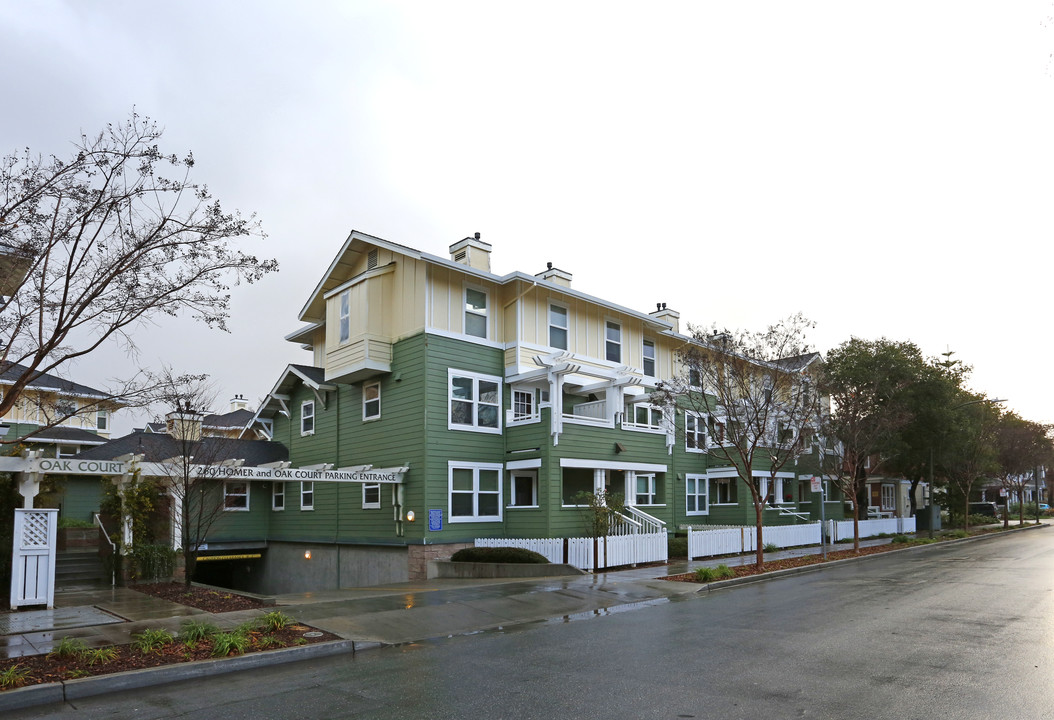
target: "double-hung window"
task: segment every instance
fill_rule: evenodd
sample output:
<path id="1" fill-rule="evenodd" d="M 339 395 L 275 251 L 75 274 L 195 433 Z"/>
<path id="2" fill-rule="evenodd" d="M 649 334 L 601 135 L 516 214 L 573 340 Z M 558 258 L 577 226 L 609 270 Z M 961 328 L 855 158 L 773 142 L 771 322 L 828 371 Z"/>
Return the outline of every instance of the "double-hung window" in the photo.
<path id="1" fill-rule="evenodd" d="M 96 422 L 97 430 L 105 431 L 108 430 L 108 410 L 98 410 L 96 413 Z"/>
<path id="2" fill-rule="evenodd" d="M 486 292 L 472 288 L 465 288 L 465 307 L 464 330 L 467 335 L 483 338 L 487 337 L 488 314 L 487 297 Z"/>
<path id="3" fill-rule="evenodd" d="M 380 509 L 380 484 L 362 484 L 362 509 Z"/>
<path id="4" fill-rule="evenodd" d="M 705 475 L 688 474 L 686 477 L 686 513 L 689 515 L 699 515 L 708 513 L 708 483 Z"/>
<path id="5" fill-rule="evenodd" d="M 272 511 L 281 511 L 285 509 L 285 482 L 277 482 L 272 483 Z"/>
<path id="6" fill-rule="evenodd" d="M 314 510 L 314 492 L 313 481 L 301 481 L 301 510 Z"/>
<path id="7" fill-rule="evenodd" d="M 633 405 L 633 425 L 640 428 L 644 428 L 654 430 L 662 429 L 663 412 L 661 408 L 643 403 Z"/>
<path id="8" fill-rule="evenodd" d="M 564 307 L 556 305 L 549 305 L 549 345 L 554 348 L 568 350 L 568 310 Z"/>
<path id="9" fill-rule="evenodd" d="M 348 341 L 350 337 L 350 298 L 349 291 L 343 291 L 339 297 L 339 342 L 344 343 Z"/>
<path id="10" fill-rule="evenodd" d="M 304 436 L 314 434 L 314 401 L 304 401 L 301 406 L 301 435 Z"/>
<path id="11" fill-rule="evenodd" d="M 605 328 L 605 356 L 608 361 L 616 363 L 620 363 L 622 358 L 621 347 L 621 327 L 619 323 L 611 321 L 606 321 Z"/>
<path id="12" fill-rule="evenodd" d="M 448 371 L 449 386 L 449 429 L 472 430 L 483 432 L 500 433 L 501 382 L 499 377 L 469 373 L 452 369 Z"/>
<path id="13" fill-rule="evenodd" d="M 448 464 L 449 474 L 449 515 L 451 523 L 481 521 L 501 521 L 501 478 L 502 468 L 501 464 L 475 463 L 461 463 L 452 461 Z"/>
<path id="14" fill-rule="evenodd" d="M 895 510 L 895 485 L 882 484 L 881 489 L 881 507 L 883 511 L 890 511 Z"/>
<path id="15" fill-rule="evenodd" d="M 638 474 L 636 477 L 636 482 L 635 505 L 652 505 L 656 504 L 656 479 L 654 474 Z"/>
<path id="16" fill-rule="evenodd" d="M 249 486 L 247 482 L 224 482 L 224 511 L 249 511 Z"/>
<path id="17" fill-rule="evenodd" d="M 644 376 L 651 377 L 656 377 L 656 349 L 655 342 L 646 338 L 643 342 L 643 366 L 642 368 Z"/>
<path id="18" fill-rule="evenodd" d="M 380 418 L 381 412 L 381 387 L 379 382 L 371 382 L 363 385 L 362 405 L 362 414 L 363 420 L 371 420 Z"/>
<path id="19" fill-rule="evenodd" d="M 686 450 L 690 452 L 705 452 L 707 448 L 706 420 L 696 413 L 690 411 L 686 411 L 685 416 L 685 442 Z"/>

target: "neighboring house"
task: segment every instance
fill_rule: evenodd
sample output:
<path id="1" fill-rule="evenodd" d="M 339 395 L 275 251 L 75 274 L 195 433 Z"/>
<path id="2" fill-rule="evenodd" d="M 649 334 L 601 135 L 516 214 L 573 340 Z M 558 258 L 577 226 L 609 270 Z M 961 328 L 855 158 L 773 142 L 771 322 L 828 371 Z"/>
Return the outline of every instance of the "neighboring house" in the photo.
<path id="1" fill-rule="evenodd" d="M 451 245 L 449 257 L 440 257 L 353 231 L 298 314 L 305 326 L 286 337 L 312 353 L 312 364 L 287 366 L 256 415 L 252 428 L 288 448 L 291 469 L 282 481 L 254 479 L 243 506 L 254 538 L 266 537 L 266 549 L 250 570 L 241 559 L 231 566 L 248 588 L 273 591 L 376 584 L 424 577 L 427 560 L 444 557 L 480 537 L 523 538 L 582 536 L 584 520 L 576 495 L 601 489 L 622 494 L 638 512 L 662 522 L 671 532 L 685 525 L 727 524 L 754 525 L 754 509 L 733 468 L 718 465 L 707 449 L 720 440 L 721 418 L 678 411 L 672 418 L 648 398 L 659 382 L 679 372 L 675 352 L 691 339 L 681 332 L 678 313 L 659 304 L 654 312 L 641 312 L 574 290 L 570 273 L 551 266 L 537 275 L 517 272 L 499 276 L 490 271 L 490 246 L 475 236 Z M 766 523 L 787 523 L 821 515 L 808 485 L 809 468 L 785 466 L 772 483 L 765 468 L 755 470 L 773 503 L 765 510 Z M 208 547 L 243 547 L 250 537 L 230 524 L 212 534 Z M 832 497 L 825 516 L 842 517 L 842 499 Z M 390 484 L 339 480 L 364 477 L 398 478 Z"/>
<path id="2" fill-rule="evenodd" d="M 116 405 L 105 401 L 107 394 L 102 391 L 46 373 L 32 380 L 13 408 L 0 420 L 7 428 L 6 441 L 18 440 L 29 450 L 40 451 L 43 458 L 68 458 L 87 448 L 101 445 L 109 439 Z M 91 514 L 98 511 L 101 489 L 96 478 L 66 478 L 55 481 L 53 491 L 61 516 L 82 520 L 91 520 Z M 4 362 L 0 367 L 0 393 L 5 393 L 25 371 L 24 366 Z"/>
<path id="3" fill-rule="evenodd" d="M 259 430 L 248 430 L 254 418 L 254 412 L 250 410 L 248 401 L 243 395 L 237 394 L 230 402 L 230 410 L 225 413 L 209 413 L 202 418 L 201 431 L 202 436 L 237 438 L 244 437 L 247 430 L 250 436 L 245 439 L 269 439 Z M 167 433 L 166 423 L 158 422 L 150 422 L 143 428 L 143 432 L 154 433 Z"/>

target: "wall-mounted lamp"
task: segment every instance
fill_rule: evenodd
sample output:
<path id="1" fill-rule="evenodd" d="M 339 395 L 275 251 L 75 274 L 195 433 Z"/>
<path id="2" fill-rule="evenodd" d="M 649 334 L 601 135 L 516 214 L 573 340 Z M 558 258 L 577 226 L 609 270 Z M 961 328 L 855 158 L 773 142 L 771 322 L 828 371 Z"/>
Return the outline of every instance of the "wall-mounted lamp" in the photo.
<path id="1" fill-rule="evenodd" d="M 408 510 L 406 514 L 406 518 L 408 522 L 414 522 L 415 518 L 415 514 L 412 510 Z"/>
<path id="2" fill-rule="evenodd" d="M 308 550 L 304 552 L 304 558 L 310 560 L 312 556 L 312 554 L 310 550 Z"/>

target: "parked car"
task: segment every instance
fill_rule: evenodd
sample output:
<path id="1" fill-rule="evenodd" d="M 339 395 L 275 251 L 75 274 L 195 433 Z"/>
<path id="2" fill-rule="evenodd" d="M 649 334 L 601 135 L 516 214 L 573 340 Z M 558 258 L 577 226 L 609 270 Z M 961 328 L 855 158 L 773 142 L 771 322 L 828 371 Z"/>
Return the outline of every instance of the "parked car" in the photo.
<path id="1" fill-rule="evenodd" d="M 1050 509 L 1050 505 L 1046 503 L 1040 503 L 1038 507 L 1040 511 L 1049 511 Z"/>
<path id="2" fill-rule="evenodd" d="M 989 516 L 994 518 L 999 517 L 998 506 L 993 502 L 971 502 L 969 505 L 969 511 L 972 516 L 973 514 Z"/>

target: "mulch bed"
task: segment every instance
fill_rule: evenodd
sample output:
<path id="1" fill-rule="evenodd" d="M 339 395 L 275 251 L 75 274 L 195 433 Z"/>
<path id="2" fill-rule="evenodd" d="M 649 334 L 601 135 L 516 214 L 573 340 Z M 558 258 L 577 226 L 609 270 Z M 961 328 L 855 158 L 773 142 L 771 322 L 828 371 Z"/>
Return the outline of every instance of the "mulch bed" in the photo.
<path id="1" fill-rule="evenodd" d="M 729 568 L 735 573 L 735 577 L 746 577 L 774 571 L 820 564 L 824 562 L 822 554 L 816 554 L 769 561 L 764 561 L 763 567 L 759 570 L 755 564 L 736 566 Z M 886 544 L 861 548 L 859 551 L 851 550 L 828 551 L 827 556 L 827 561 L 837 560 L 881 553 L 901 548 L 906 546 L 897 544 Z M 674 581 L 700 583 L 694 572 L 668 576 L 661 579 Z"/>
<path id="2" fill-rule="evenodd" d="M 0 692 L 17 687 L 46 683 L 216 658 L 211 640 L 204 640 L 190 647 L 179 640 L 158 649 L 144 652 L 130 644 L 113 646 L 114 658 L 93 661 L 90 653 L 80 652 L 62 658 L 53 654 L 28 656 L 0 660 Z M 156 583 L 132 586 L 134 590 L 213 613 L 268 607 L 264 602 L 235 593 L 192 586 L 189 590 L 181 583 Z M 244 653 L 249 653 L 322 642 L 340 640 L 338 636 L 295 622 L 279 630 L 255 629 L 247 633 L 250 643 Z"/>
<path id="3" fill-rule="evenodd" d="M 166 583 L 140 584 L 130 586 L 130 589 L 176 603 L 196 608 L 211 613 L 215 613 L 268 607 L 259 600 L 229 591 L 211 589 L 194 586 L 187 588 L 183 583 L 168 582 Z"/>

